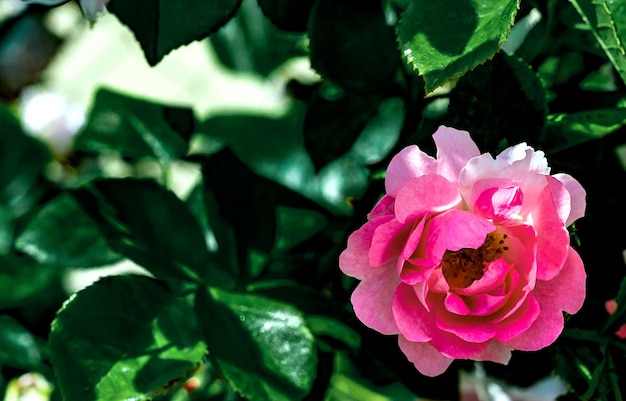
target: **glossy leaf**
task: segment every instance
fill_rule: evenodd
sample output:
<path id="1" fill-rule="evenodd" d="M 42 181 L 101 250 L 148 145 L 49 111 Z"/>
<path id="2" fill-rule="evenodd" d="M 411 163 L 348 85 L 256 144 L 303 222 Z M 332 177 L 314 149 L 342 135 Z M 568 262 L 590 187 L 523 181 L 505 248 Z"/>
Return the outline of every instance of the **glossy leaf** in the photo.
<path id="1" fill-rule="evenodd" d="M 99 228 L 69 194 L 64 193 L 51 200 L 40 210 L 19 235 L 15 243 L 17 249 L 29 255 L 39 262 L 68 268 L 73 267 L 85 267 L 98 266 L 113 263 L 121 259 L 120 255 L 111 250 Z"/>
<path id="2" fill-rule="evenodd" d="M 317 356 L 313 338 L 301 314 L 291 306 L 258 295 L 234 293 L 212 289 L 199 291 L 196 300 L 196 313 L 200 322 L 202 322 L 210 357 L 216 360 L 225 377 L 234 389 L 248 399 L 253 400 L 294 401 L 302 399 L 310 390 L 315 376 Z"/>
<path id="3" fill-rule="evenodd" d="M 213 285 L 230 285 L 232 278 L 222 270 L 207 249 L 204 234 L 200 225 L 186 204 L 174 194 L 152 181 L 132 179 L 102 179 L 92 182 L 87 186 L 76 190 L 73 194 L 83 208 L 97 223 L 103 231 L 112 248 L 152 272 L 157 277 L 192 283 L 209 283 Z"/>
<path id="4" fill-rule="evenodd" d="M 107 5 L 108 10 L 117 16 L 121 22 L 128 26 L 138 41 L 149 64 L 153 66 L 160 62 L 164 56 L 179 47 L 204 38 L 214 32 L 231 19 L 240 4 L 241 0 L 212 0 L 208 1 L 198 0 L 179 1 L 157 0 L 140 0 L 135 2 L 113 1 Z"/>
<path id="5" fill-rule="evenodd" d="M 381 2 L 353 0 L 346 1 L 320 0 L 314 5 L 309 28 L 311 66 L 324 77 L 342 87 L 363 92 L 376 92 L 388 90 L 393 84 L 395 76 L 401 66 L 394 35 L 393 28 L 386 23 Z"/>
<path id="6" fill-rule="evenodd" d="M 74 142 L 74 149 L 83 151 L 97 153 L 108 152 L 115 152 L 125 157 L 136 159 L 146 157 L 154 157 L 165 163 L 170 163 L 186 154 L 188 147 L 188 141 L 193 131 L 194 123 L 193 111 L 189 108 L 168 106 L 114 92 L 107 89 L 101 89 L 96 93 L 94 103 L 89 115 L 89 119 L 86 125 L 76 138 Z"/>
<path id="7" fill-rule="evenodd" d="M 561 150 L 590 141 L 599 139 L 616 131 L 626 125 L 626 108 L 613 108 L 607 109 L 590 110 L 572 113 L 562 113 L 549 116 L 547 134 L 544 141 L 546 150 L 552 152 Z"/>
<path id="8" fill-rule="evenodd" d="M 23 369 L 34 370 L 38 368 L 42 361 L 43 356 L 39 341 L 31 332 L 10 316 L 4 315 L 0 315 L 0 366 L 7 366 L 19 369 Z"/>
<path id="9" fill-rule="evenodd" d="M 409 6 L 402 14 L 396 30 L 401 50 L 407 62 L 424 78 L 426 93 L 431 92 L 452 78 L 459 76 L 491 58 L 500 48 L 505 41 L 513 24 L 519 5 L 519 0 L 445 0 L 439 1 L 411 0 Z"/>
<path id="10" fill-rule="evenodd" d="M 626 84 L 626 4 L 618 0 L 570 0 L 585 22 L 591 29 L 596 39 L 619 74 L 622 80 Z"/>
<path id="11" fill-rule="evenodd" d="M 50 336 L 50 345 L 52 360 L 58 382 L 65 401 L 129 401 L 150 400 L 163 393 L 177 381 L 186 377 L 200 364 L 206 352 L 205 346 L 191 306 L 185 299 L 177 298 L 159 281 L 144 276 L 118 276 L 101 280 L 72 297 L 65 303 L 52 324 Z"/>

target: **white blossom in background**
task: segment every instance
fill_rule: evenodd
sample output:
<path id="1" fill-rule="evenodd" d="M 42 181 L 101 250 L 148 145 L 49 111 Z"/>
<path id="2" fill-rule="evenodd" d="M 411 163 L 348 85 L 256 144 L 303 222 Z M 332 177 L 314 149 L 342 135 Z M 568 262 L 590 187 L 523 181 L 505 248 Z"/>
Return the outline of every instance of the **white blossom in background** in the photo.
<path id="1" fill-rule="evenodd" d="M 20 99 L 22 127 L 30 135 L 38 138 L 48 145 L 55 156 L 62 158 L 71 152 L 74 137 L 86 121 L 86 112 L 85 107 L 71 102 L 63 96 L 54 92 L 41 91 L 36 89 L 30 89 L 24 91 Z"/>
<path id="2" fill-rule="evenodd" d="M 106 11 L 106 4 L 109 0 L 77 0 L 79 3 L 83 14 L 90 22 L 95 22 L 99 15 Z M 22 0 L 26 3 L 31 4 L 40 4 L 50 6 L 54 6 L 69 2 L 66 0 Z"/>

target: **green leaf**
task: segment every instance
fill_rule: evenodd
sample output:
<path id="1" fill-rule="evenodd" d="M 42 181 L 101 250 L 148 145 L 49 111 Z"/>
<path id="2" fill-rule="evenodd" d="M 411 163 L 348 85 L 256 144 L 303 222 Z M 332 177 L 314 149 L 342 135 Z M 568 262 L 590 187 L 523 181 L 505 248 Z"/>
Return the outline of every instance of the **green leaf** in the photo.
<path id="1" fill-rule="evenodd" d="M 66 268 L 99 266 L 116 262 L 122 257 L 110 249 L 102 233 L 98 227 L 69 194 L 63 193 L 50 201 L 38 212 L 19 235 L 15 242 L 15 247 L 41 263 L 61 266 Z"/>
<path id="2" fill-rule="evenodd" d="M 626 3 L 618 0 L 569 0 L 573 5 L 586 23 L 591 29 L 596 39 L 617 71 L 625 84 L 626 82 Z"/>
<path id="3" fill-rule="evenodd" d="M 54 281 L 59 275 L 59 269 L 53 266 L 38 264 L 28 256 L 10 254 L 6 255 L 0 255 L 0 309 L 10 308 L 20 306 L 34 301 L 35 297 L 45 291 Z"/>
<path id="4" fill-rule="evenodd" d="M 165 55 L 177 48 L 208 36 L 230 20 L 240 5 L 241 0 L 193 0 L 179 1 L 157 0 L 139 0 L 134 2 L 120 1 L 112 1 L 106 8 L 114 15 L 133 32 L 141 47 L 148 63 L 153 66 L 160 62 Z"/>
<path id="5" fill-rule="evenodd" d="M 250 400 L 292 401 L 301 400 L 310 390 L 316 374 L 317 356 L 313 337 L 299 311 L 288 305 L 258 295 L 234 293 L 212 289 L 208 291 L 201 289 L 196 298 L 196 313 L 200 322 L 202 322 L 210 357 L 216 360 L 226 379 L 237 391 Z"/>
<path id="6" fill-rule="evenodd" d="M 19 122 L 15 117 L 4 105 L 0 105 L 0 242 L 0 254 L 6 253 L 12 244 L 14 231 L 14 220 L 30 211 L 48 187 L 45 183 L 42 172 L 51 159 L 51 154 L 42 143 L 24 133 L 21 128 Z"/>
<path id="7" fill-rule="evenodd" d="M 338 85 L 347 89 L 369 92 L 385 90 L 393 85 L 396 73 L 400 71 L 401 61 L 397 49 L 393 28 L 386 23 L 381 2 L 353 0 L 346 1 L 318 0 L 313 8 L 309 29 L 311 66 L 321 75 Z"/>
<path id="8" fill-rule="evenodd" d="M 152 181 L 133 179 L 102 179 L 91 182 L 88 186 L 75 190 L 73 194 L 83 208 L 97 223 L 103 231 L 111 247 L 116 251 L 146 268 L 156 276 L 164 279 L 196 283 L 200 282 L 218 286 L 232 284 L 232 278 L 221 269 L 207 249 L 203 230 L 187 205 L 174 194 Z"/>
<path id="9" fill-rule="evenodd" d="M 258 74 L 266 77 L 274 72 L 288 60 L 294 57 L 303 57 L 307 55 L 305 35 L 291 32 L 283 32 L 275 27 L 263 11 L 280 13 L 288 11 L 277 5 L 264 10 L 259 7 L 265 5 L 252 0 L 244 0 L 235 16 L 222 28 L 210 36 L 211 47 L 221 62 L 227 67 L 239 72 L 248 72 Z M 285 20 L 283 26 L 291 26 L 295 27 L 303 22 L 306 29 L 306 14 L 300 17 L 294 13 L 306 13 L 306 10 L 293 10 L 293 14 L 288 15 L 294 19 Z M 290 6 L 301 7 L 301 1 L 288 1 Z M 303 17 L 305 21 L 300 21 Z"/>
<path id="10" fill-rule="evenodd" d="M 278 28 L 286 31 L 295 32 L 304 32 L 307 30 L 309 17 L 313 5 L 316 0 L 258 0 L 258 3 L 263 12 L 272 23 Z"/>
<path id="11" fill-rule="evenodd" d="M 357 93 L 349 91 L 336 98 L 328 99 L 320 95 L 316 96 L 308 107 L 304 120 L 302 129 L 304 135 L 305 147 L 311 158 L 316 169 L 318 170 L 347 152 L 352 147 L 370 119 L 375 116 L 381 101 L 379 96 L 363 96 Z"/>
<path id="12" fill-rule="evenodd" d="M 616 131 L 626 125 L 626 108 L 612 108 L 606 109 L 590 110 L 572 113 L 562 113 L 548 116 L 547 134 L 543 141 L 543 148 L 549 152 L 555 152 L 561 150 L 593 140 L 599 139 Z"/>
<path id="13" fill-rule="evenodd" d="M 82 151 L 99 153 L 104 152 L 115 152 L 125 157 L 136 159 L 147 157 L 155 157 L 163 163 L 169 163 L 185 155 L 188 149 L 188 141 L 193 131 L 194 123 L 194 117 L 192 109 L 184 107 L 178 107 L 163 105 L 146 100 L 132 97 L 106 89 L 100 89 L 96 94 L 87 124 L 75 139 L 74 148 Z"/>
<path id="14" fill-rule="evenodd" d="M 276 235 L 276 209 L 279 205 L 297 207 L 306 209 L 321 210 L 315 203 L 279 184 L 257 175 L 239 160 L 229 148 L 211 156 L 203 165 L 203 173 L 206 193 L 205 194 L 206 210 L 210 225 L 215 230 L 218 246 L 226 246 L 230 240 L 224 231 L 219 225 L 222 221 L 232 228 L 237 241 L 236 246 L 241 249 L 249 248 L 265 252 L 269 252 L 275 245 Z"/>
<path id="15" fill-rule="evenodd" d="M 19 369 L 36 370 L 42 362 L 42 352 L 39 342 L 32 333 L 25 328 L 13 318 L 9 316 L 2 315 L 0 318 L 0 366 L 7 366 Z"/>
<path id="16" fill-rule="evenodd" d="M 49 340 L 53 366 L 65 401 L 130 401 L 149 400 L 162 393 L 176 381 L 184 378 L 202 362 L 206 349 L 190 303 L 184 299 L 176 297 L 159 281 L 144 276 L 118 276 L 101 280 L 70 298 L 63 306 L 52 323 Z"/>
<path id="17" fill-rule="evenodd" d="M 505 41 L 514 22 L 519 5 L 519 0 L 443 0 L 439 1 L 411 0 L 409 6 L 402 14 L 396 31 L 401 50 L 407 61 L 424 78 L 426 93 L 431 92 L 449 80 L 466 72 L 491 58 L 500 48 Z"/>

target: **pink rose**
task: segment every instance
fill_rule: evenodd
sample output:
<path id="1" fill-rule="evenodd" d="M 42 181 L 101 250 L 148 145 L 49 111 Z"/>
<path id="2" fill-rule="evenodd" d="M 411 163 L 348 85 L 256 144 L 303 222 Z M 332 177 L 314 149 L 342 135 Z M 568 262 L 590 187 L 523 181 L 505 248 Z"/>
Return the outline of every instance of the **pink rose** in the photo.
<path id="1" fill-rule="evenodd" d="M 551 174 L 543 153 L 523 144 L 507 148 L 494 159 L 490 154 L 481 154 L 467 132 L 441 126 L 433 136 L 437 149 L 436 160 L 414 146 L 408 146 L 391 160 L 385 180 L 386 194 L 368 215 L 368 221 L 348 238 L 347 249 L 340 255 L 339 266 L 344 273 L 361 280 L 351 299 L 356 316 L 367 326 L 387 335 L 398 335 L 400 348 L 422 374 L 433 376 L 443 373 L 454 359 L 486 360 L 506 364 L 513 350 L 538 350 L 554 342 L 564 327 L 563 311 L 572 314 L 580 309 L 584 301 L 586 276 L 580 256 L 571 247 L 567 226 L 585 214 L 585 191 L 575 179 L 565 174 Z"/>

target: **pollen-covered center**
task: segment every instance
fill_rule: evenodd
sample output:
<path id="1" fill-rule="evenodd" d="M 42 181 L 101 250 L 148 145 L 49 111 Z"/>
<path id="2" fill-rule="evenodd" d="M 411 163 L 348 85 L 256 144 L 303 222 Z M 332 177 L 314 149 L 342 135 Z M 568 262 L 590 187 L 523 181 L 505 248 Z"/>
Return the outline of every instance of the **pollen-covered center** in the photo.
<path id="1" fill-rule="evenodd" d="M 490 263 L 500 258 L 509 249 L 506 244 L 507 234 L 490 233 L 486 238 L 482 246 L 477 249 L 465 248 L 455 251 L 446 251 L 440 265 L 444 276 L 450 287 L 465 288 L 469 286 L 476 280 L 482 278 L 486 266 Z"/>

